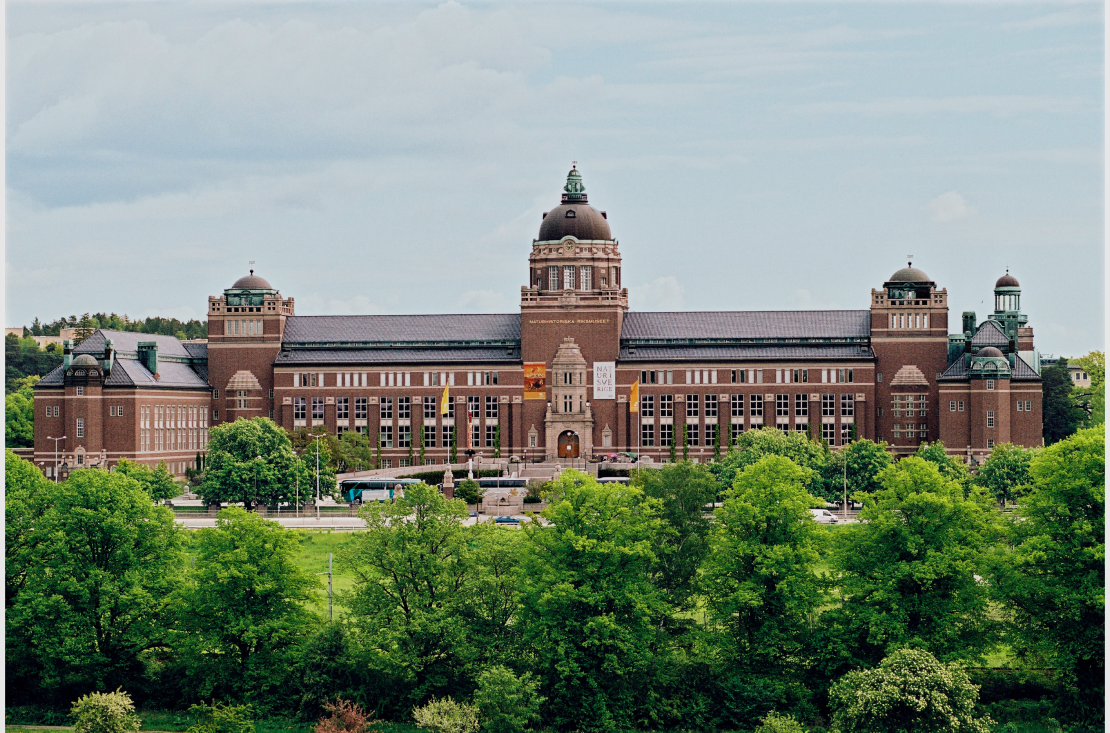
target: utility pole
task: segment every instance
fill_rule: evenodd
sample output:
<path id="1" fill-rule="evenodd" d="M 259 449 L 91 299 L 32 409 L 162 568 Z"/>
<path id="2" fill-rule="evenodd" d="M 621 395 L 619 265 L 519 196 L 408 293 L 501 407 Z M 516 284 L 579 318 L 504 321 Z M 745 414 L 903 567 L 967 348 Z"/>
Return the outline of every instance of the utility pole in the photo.
<path id="1" fill-rule="evenodd" d="M 333 621 L 333 553 L 329 553 L 328 571 L 325 573 L 318 573 L 315 575 L 328 575 L 328 599 L 329 621 Z"/>
<path id="2" fill-rule="evenodd" d="M 320 449 L 320 438 L 324 437 L 324 434 L 315 435 L 310 433 L 308 437 L 314 437 L 317 443 L 316 458 L 316 518 L 320 520 L 320 478 L 319 471 Z"/>
<path id="3" fill-rule="evenodd" d="M 847 497 L 846 474 L 848 458 L 847 447 L 843 448 L 844 462 L 843 485 L 844 506 L 843 513 L 845 522 L 847 522 L 848 516 L 848 501 Z"/>

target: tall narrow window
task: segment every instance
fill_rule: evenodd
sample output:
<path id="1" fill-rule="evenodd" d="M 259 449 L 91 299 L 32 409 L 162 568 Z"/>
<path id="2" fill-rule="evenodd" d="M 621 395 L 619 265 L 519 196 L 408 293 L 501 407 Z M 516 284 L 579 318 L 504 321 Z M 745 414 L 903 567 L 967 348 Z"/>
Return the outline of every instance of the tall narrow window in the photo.
<path id="1" fill-rule="evenodd" d="M 554 265 L 548 267 L 548 290 L 559 290 L 559 267 Z"/>
<path id="2" fill-rule="evenodd" d="M 85 422 L 84 418 L 76 418 L 76 433 L 78 438 L 83 438 L 85 434 Z"/>
<path id="3" fill-rule="evenodd" d="M 572 265 L 563 265 L 563 290 L 573 290 L 575 285 L 575 267 Z"/>
<path id="4" fill-rule="evenodd" d="M 592 290 L 592 276 L 593 270 L 592 266 L 585 265 L 579 267 L 579 289 L 585 291 Z"/>

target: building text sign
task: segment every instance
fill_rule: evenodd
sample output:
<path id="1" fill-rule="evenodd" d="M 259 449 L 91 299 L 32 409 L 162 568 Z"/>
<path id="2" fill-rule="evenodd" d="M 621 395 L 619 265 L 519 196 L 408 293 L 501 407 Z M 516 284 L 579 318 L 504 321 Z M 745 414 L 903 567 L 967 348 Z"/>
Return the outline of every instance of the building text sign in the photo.
<path id="1" fill-rule="evenodd" d="M 593 400 L 606 399 L 616 399 L 615 376 L 615 362 L 595 362 L 593 366 L 594 368 L 593 381 Z"/>

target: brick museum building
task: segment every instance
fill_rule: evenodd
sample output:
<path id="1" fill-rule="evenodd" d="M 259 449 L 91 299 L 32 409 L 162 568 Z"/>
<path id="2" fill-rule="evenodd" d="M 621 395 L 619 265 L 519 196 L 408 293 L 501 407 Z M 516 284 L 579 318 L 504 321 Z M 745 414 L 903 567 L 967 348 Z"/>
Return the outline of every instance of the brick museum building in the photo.
<path id="1" fill-rule="evenodd" d="M 110 466 L 123 457 L 150 465 L 164 460 L 179 475 L 205 450 L 209 426 L 265 415 L 290 431 L 303 426 L 336 434 L 355 429 L 381 445 L 382 466 L 443 463 L 470 444 L 487 458 L 602 457 L 627 452 L 666 461 L 675 443 L 701 462 L 713 457 L 714 446 L 761 426 L 805 433 L 837 447 L 856 437 L 886 441 L 897 455 L 912 453 L 924 441 L 942 440 L 951 453 L 979 462 L 997 444 L 1042 445 L 1040 358 L 1020 303 L 1020 283 L 1007 273 L 994 286 L 994 311 L 981 322 L 973 312 L 962 313 L 958 333 L 950 333 L 947 292 L 917 267 L 900 268 L 869 295 L 866 309 L 830 311 L 633 312 L 621 280 L 622 253 L 604 212 L 590 206 L 579 171 L 570 170 L 560 204 L 545 214 L 530 249 L 519 314 L 297 316 L 294 301 L 253 272 L 208 301 L 208 343 L 183 343 L 172 337 L 100 330 L 75 347 L 66 342 L 64 363 L 35 386 L 35 462 L 49 475 L 82 466 Z"/>

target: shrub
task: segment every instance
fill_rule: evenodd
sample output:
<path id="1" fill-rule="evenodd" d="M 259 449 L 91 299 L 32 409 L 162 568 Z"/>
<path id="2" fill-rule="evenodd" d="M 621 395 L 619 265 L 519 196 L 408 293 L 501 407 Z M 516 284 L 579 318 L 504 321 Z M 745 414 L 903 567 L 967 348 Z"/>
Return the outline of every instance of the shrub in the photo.
<path id="1" fill-rule="evenodd" d="M 254 733 L 254 726 L 253 712 L 250 705 L 235 706 L 218 704 L 214 702 L 211 706 L 204 704 L 194 705 L 189 708 L 189 712 L 197 722 L 188 728 L 186 733 Z"/>
<path id="2" fill-rule="evenodd" d="M 479 729 L 479 715 L 478 708 L 472 705 L 457 703 L 450 697 L 439 699 L 433 697 L 425 706 L 414 709 L 413 714 L 418 725 L 433 733 L 473 733 Z"/>
<path id="3" fill-rule="evenodd" d="M 978 718 L 974 716 L 978 690 L 959 666 L 942 664 L 927 651 L 915 649 L 900 649 L 885 658 L 876 669 L 848 672 L 830 689 L 829 704 L 833 711 L 832 729 L 841 733 L 988 733 L 994 722 L 988 717 Z"/>
<path id="4" fill-rule="evenodd" d="M 470 479 L 464 479 L 455 487 L 454 494 L 454 498 L 461 499 L 468 504 L 476 504 L 481 497 L 483 493 L 478 482 Z"/>
<path id="5" fill-rule="evenodd" d="M 755 733 L 806 733 L 804 728 L 793 716 L 787 715 L 781 715 L 775 712 L 772 712 L 762 719 L 760 726 L 756 728 Z"/>
<path id="6" fill-rule="evenodd" d="M 477 676 L 478 688 L 475 694 L 474 701 L 481 715 L 483 729 L 492 733 L 520 733 L 528 729 L 530 724 L 539 719 L 539 708 L 546 698 L 537 694 L 540 682 L 532 675 L 527 673 L 519 677 L 506 667 L 498 665 L 485 670 Z"/>
<path id="7" fill-rule="evenodd" d="M 375 722 L 358 704 L 337 698 L 334 702 L 324 703 L 323 707 L 331 714 L 319 720 L 316 725 L 313 733 L 366 733 L 374 728 Z"/>
<path id="8" fill-rule="evenodd" d="M 115 692 L 105 693 L 93 692 L 78 699 L 71 709 L 71 714 L 75 720 L 75 733 L 137 733 L 140 726 L 140 720 L 129 695 L 118 688 Z"/>

